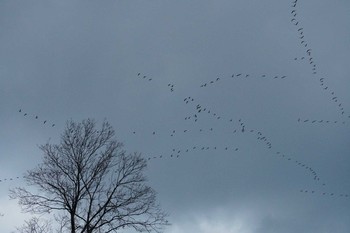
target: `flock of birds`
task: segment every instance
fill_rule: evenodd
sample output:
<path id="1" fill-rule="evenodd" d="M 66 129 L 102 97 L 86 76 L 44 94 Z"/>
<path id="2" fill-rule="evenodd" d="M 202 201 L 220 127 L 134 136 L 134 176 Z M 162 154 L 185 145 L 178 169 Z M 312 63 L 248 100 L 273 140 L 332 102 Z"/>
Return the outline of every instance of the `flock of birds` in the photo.
<path id="1" fill-rule="evenodd" d="M 304 32 L 304 28 L 302 27 L 301 22 L 298 17 L 298 0 L 294 0 L 293 2 L 292 0 L 291 10 L 290 15 L 291 13 L 291 22 L 295 27 L 298 34 L 298 38 L 300 42 L 300 46 L 304 47 L 305 52 L 304 56 L 298 59 L 299 58 L 294 58 L 294 60 L 306 61 L 308 64 L 311 70 L 312 73 L 316 78 L 318 73 L 318 69 L 315 60 L 313 56 L 312 50 Z M 325 81 L 325 77 L 320 77 L 322 78 L 318 78 L 319 84 L 319 85 L 330 97 L 331 101 L 335 103 L 341 115 L 344 116 L 346 115 L 345 112 L 343 105 L 332 89 L 327 85 Z M 350 118 L 350 114 L 346 117 Z"/>
<path id="2" fill-rule="evenodd" d="M 262 141 L 268 150 L 274 150 L 271 141 L 258 130 L 254 129 L 248 129 L 241 119 L 226 118 L 210 109 L 210 108 L 196 102 L 193 97 L 188 96 L 184 98 L 185 104 L 191 104 L 194 108 L 193 113 L 185 117 L 185 120 L 191 120 L 196 123 L 204 113 L 216 120 L 224 121 L 225 122 L 235 124 L 235 128 L 232 128 L 232 134 L 239 133 L 251 133 L 258 141 Z M 317 77 L 318 73 L 317 65 L 314 59 L 310 45 L 306 39 L 305 33 L 300 21 L 298 20 L 297 7 L 297 0 L 292 1 L 291 15 L 292 15 L 291 21 L 297 29 L 298 37 L 300 41 L 300 45 L 305 49 L 305 55 L 300 58 L 294 58 L 295 61 L 307 61 L 308 64 L 313 75 Z M 170 158 L 180 158 L 184 153 L 188 153 L 197 150 L 211 150 L 232 151 L 237 152 L 239 147 L 231 146 L 221 147 L 221 148 L 214 146 L 194 146 L 191 148 L 185 148 L 177 149 L 173 148 L 169 153 L 155 156 L 149 155 L 147 160 Z M 321 180 L 319 175 L 313 167 L 291 156 L 289 156 L 279 151 L 273 151 L 272 154 L 303 169 L 311 175 L 312 179 L 322 187 L 326 186 L 325 182 Z M 223 80 L 227 80 L 231 78 L 244 78 L 259 77 L 273 80 L 278 79 L 284 79 L 288 76 L 280 76 L 254 75 L 241 73 L 237 73 L 225 78 L 217 77 L 209 81 L 203 83 L 198 86 L 202 88 L 210 87 Z M 331 97 L 331 101 L 337 104 L 341 116 L 345 116 L 345 111 L 343 105 L 339 100 L 334 91 L 331 91 L 329 86 L 325 84 L 325 78 L 321 77 L 319 80 L 320 85 L 324 91 L 328 92 Z M 323 124 L 346 124 L 345 120 L 302 119 L 300 117 L 297 121 L 300 123 Z M 343 194 L 345 193 L 336 194 L 336 192 L 324 192 L 304 189 L 299 192 L 313 194 L 319 194 L 325 196 L 329 195 L 330 196 L 348 198 L 350 194 Z M 168 134 L 173 137 L 176 132 L 189 133 L 189 128 L 184 130 L 174 130 Z M 215 128 L 210 128 L 205 130 L 209 132 L 215 132 Z M 173 88 L 173 84 L 168 84 L 171 88 Z M 198 131 L 204 132 L 203 128 Z M 153 135 L 157 134 L 154 130 Z M 171 93 L 175 90 L 171 89 Z M 350 115 L 346 117 L 350 119 Z M 135 130 L 133 133 L 136 134 Z"/>
<path id="3" fill-rule="evenodd" d="M 272 150 L 272 155 L 302 169 L 307 173 L 308 173 L 313 180 L 322 187 L 326 187 L 326 183 L 322 180 L 316 170 L 310 165 L 297 159 L 290 155 L 285 154 L 279 151 L 274 151 L 271 141 L 259 130 L 247 128 L 246 124 L 240 119 L 227 118 L 215 112 L 206 106 L 196 102 L 194 98 L 190 96 L 183 98 L 184 102 L 193 106 L 193 114 L 185 117 L 185 120 L 191 120 L 194 122 L 198 122 L 201 117 L 205 114 L 215 120 L 232 124 L 232 128 L 230 128 L 232 134 L 241 133 L 251 134 L 257 141 L 263 142 L 268 150 Z M 222 147 L 203 145 L 201 146 L 196 146 L 185 148 L 173 148 L 170 152 L 158 155 L 148 155 L 145 157 L 149 160 L 157 159 L 176 158 L 185 157 L 186 154 L 197 151 L 211 151 L 215 153 L 231 152 L 230 153 L 236 152 L 239 153 L 239 148 L 235 146 L 226 146 Z M 342 198 L 346 198 L 350 197 L 350 194 L 343 194 L 345 193 L 338 194 L 335 192 L 324 192 L 311 190 L 311 192 L 305 189 L 300 192 L 312 194 L 319 194 L 323 196 L 332 196 Z M 192 132 L 188 129 L 177 130 L 175 129 L 169 131 L 166 135 L 173 137 L 177 133 L 186 134 Z M 212 127 L 210 128 L 201 128 L 192 131 L 197 132 L 206 132 L 213 133 L 217 130 Z M 144 134 L 140 132 L 143 136 L 152 135 L 159 135 L 158 131 L 153 131 L 152 133 Z M 338 123 L 337 120 L 331 123 Z M 135 130 L 132 134 L 137 134 Z M 317 121 L 310 121 L 314 123 Z M 301 122 L 301 119 L 297 120 Z M 309 120 L 305 120 L 307 123 Z M 322 120 L 317 122 L 323 122 Z M 165 134 L 159 134 L 162 136 Z M 329 123 L 331 122 L 325 121 Z"/>
<path id="4" fill-rule="evenodd" d="M 274 80 L 279 79 L 284 79 L 288 77 L 284 75 L 282 76 L 270 76 L 265 74 L 259 75 L 255 75 L 239 73 L 237 74 L 232 74 L 230 77 L 226 78 L 226 80 L 232 78 L 247 78 L 258 77 L 266 79 L 270 79 Z M 218 76 L 217 78 L 204 83 L 200 85 L 201 88 L 206 87 L 208 87 L 223 79 L 220 79 Z"/>
<path id="5" fill-rule="evenodd" d="M 183 118 L 187 121 L 199 122 L 201 117 L 209 117 L 213 120 L 224 122 L 232 134 L 249 134 L 256 139 L 258 143 L 262 143 L 275 157 L 283 160 L 303 170 L 310 175 L 314 181 L 322 187 L 327 185 L 312 166 L 301 161 L 290 155 L 287 155 L 279 151 L 274 150 L 271 140 L 259 130 L 250 128 L 245 124 L 241 118 L 232 118 L 224 116 L 212 110 L 210 107 L 203 105 L 190 96 L 186 96 L 183 100 L 184 103 L 192 107 L 192 113 Z M 239 153 L 239 147 L 231 145 L 220 146 L 216 145 L 195 145 L 182 148 L 171 148 L 168 152 L 155 155 L 150 154 L 145 156 L 147 160 L 162 159 L 178 159 L 196 151 L 210 151 L 214 153 L 223 152 Z M 306 37 L 305 32 L 298 17 L 298 0 L 293 0 L 291 7 L 291 23 L 295 26 L 300 44 L 305 50 L 305 55 L 293 59 L 299 61 L 307 62 L 309 66 L 313 76 L 317 77 L 318 73 L 318 67 L 313 56 L 312 50 Z M 196 129 L 174 129 L 170 130 L 165 133 L 161 130 L 155 130 L 145 134 L 145 132 L 131 131 L 132 135 L 153 136 L 162 136 L 166 135 L 174 138 L 178 134 L 188 134 L 192 132 L 213 133 L 217 131 L 215 127 L 206 127 L 208 126 Z M 256 75 L 241 73 L 237 73 L 225 78 L 216 77 L 211 80 L 199 85 L 200 88 L 205 88 L 214 85 L 223 80 L 227 80 L 235 78 L 251 78 L 256 77 L 274 80 L 282 80 L 288 78 L 287 76 L 273 75 L 272 76 L 264 74 L 260 75 Z M 339 110 L 340 115 L 344 117 L 346 116 L 343 105 L 335 94 L 325 82 L 325 77 L 318 78 L 320 87 L 331 96 L 330 100 L 336 104 Z M 344 198 L 349 198 L 350 194 L 318 191 L 305 189 L 299 191 L 305 194 L 317 194 L 325 196 Z M 296 121 L 300 123 L 323 124 L 345 124 L 346 120 L 326 120 L 304 119 L 300 118 Z M 153 78 L 141 73 L 137 73 L 138 78 L 149 82 L 154 81 Z M 19 180 L 21 177 L 17 176 L 10 178 L 1 178 L 0 182 Z M 174 92 L 175 83 L 168 83 L 167 86 L 170 92 Z M 42 120 L 42 124 L 54 127 L 55 123 L 50 123 L 46 120 Z M 27 112 L 23 112 L 21 108 L 18 112 L 25 117 L 29 116 Z M 32 115 L 34 120 L 39 120 L 39 115 Z M 346 117 L 350 118 L 350 115 Z"/>
<path id="6" fill-rule="evenodd" d="M 51 125 L 51 127 L 55 127 L 55 124 L 54 123 L 50 123 L 46 120 L 44 120 L 42 121 L 43 125 Z M 23 113 L 23 116 L 25 117 L 29 116 L 27 112 L 24 112 L 24 114 L 22 110 L 23 109 L 19 109 L 18 111 L 19 113 Z M 33 115 L 32 117 L 34 118 L 32 119 L 39 120 L 39 116 L 37 115 Z"/>

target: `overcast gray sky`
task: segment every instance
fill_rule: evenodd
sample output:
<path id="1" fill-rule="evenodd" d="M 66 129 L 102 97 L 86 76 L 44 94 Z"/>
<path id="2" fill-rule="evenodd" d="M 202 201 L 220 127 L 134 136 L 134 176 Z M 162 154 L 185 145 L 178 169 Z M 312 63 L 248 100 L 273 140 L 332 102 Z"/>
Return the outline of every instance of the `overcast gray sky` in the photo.
<path id="1" fill-rule="evenodd" d="M 2 127 L 0 131 L 0 214 L 0 232 L 9 232 L 29 216 L 21 213 L 16 201 L 9 201 L 8 188 L 24 185 L 23 180 L 15 178 L 39 163 L 42 155 L 37 146 L 50 140 L 57 143 L 68 119 L 80 121 L 89 117 L 101 122 L 105 118 L 115 127 L 118 138 L 129 152 L 138 151 L 149 160 L 148 176 L 150 185 L 158 192 L 158 199 L 164 210 L 170 213 L 171 226 L 165 229 L 164 233 L 292 233 L 297 232 L 326 233 L 331 232 L 350 233 L 350 91 L 350 30 L 350 2 L 343 0 L 282 1 L 278 0 L 191 0 L 73 1 L 69 0 L 21 1 L 0 1 L 0 118 Z"/>

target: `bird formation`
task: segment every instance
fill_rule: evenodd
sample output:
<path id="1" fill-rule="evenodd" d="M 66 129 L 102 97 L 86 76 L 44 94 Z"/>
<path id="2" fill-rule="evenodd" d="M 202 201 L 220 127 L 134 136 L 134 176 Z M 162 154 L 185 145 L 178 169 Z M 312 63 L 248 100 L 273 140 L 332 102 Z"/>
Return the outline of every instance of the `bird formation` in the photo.
<path id="1" fill-rule="evenodd" d="M 297 7 L 297 0 L 293 1 L 292 0 L 291 13 L 290 11 L 291 17 L 291 23 L 296 27 L 300 44 L 305 50 L 306 57 L 302 56 L 300 60 L 304 60 L 308 61 L 309 64 L 312 71 L 312 74 L 316 75 L 317 73 L 317 67 L 314 61 L 314 59 L 312 55 L 312 50 L 309 46 L 309 44 L 305 38 L 304 29 L 301 25 L 300 21 L 298 20 Z M 294 60 L 298 60 L 296 57 Z"/>
<path id="2" fill-rule="evenodd" d="M 173 130 L 167 131 L 166 135 L 173 137 L 174 136 L 178 133 L 182 133 L 184 134 L 194 132 L 214 132 L 215 130 L 212 126 L 211 128 L 207 128 L 191 129 Z M 145 136 L 150 135 L 163 136 L 164 134 L 164 130 L 160 130 L 156 131 L 152 131 L 148 133 L 142 132 L 142 135 Z M 140 133 L 136 131 L 133 131 L 132 134 L 135 135 Z"/>
<path id="3" fill-rule="evenodd" d="M 152 81 L 152 78 L 149 78 L 145 75 L 140 74 L 142 73 L 138 73 L 137 76 L 142 79 L 150 81 Z"/>
<path id="4" fill-rule="evenodd" d="M 229 123 L 235 126 L 235 128 L 232 127 L 232 134 L 239 133 L 249 133 L 253 135 L 257 140 L 264 143 L 267 149 L 272 150 L 273 147 L 271 141 L 261 131 L 254 129 L 248 128 L 241 118 L 237 119 L 224 117 L 203 104 L 198 102 L 191 96 L 188 96 L 183 99 L 183 101 L 186 105 L 190 105 L 193 109 L 193 113 L 185 118 L 185 120 L 192 120 L 196 123 L 204 114 L 210 117 L 214 120 Z M 209 150 L 213 151 L 221 149 L 221 151 L 238 151 L 238 147 L 226 146 L 222 148 L 215 146 L 202 145 L 204 146 L 194 146 L 189 148 L 185 148 L 177 149 L 173 148 L 171 152 L 169 153 L 153 156 L 151 155 L 147 156 L 148 160 L 167 158 L 178 158 L 184 155 L 184 154 L 196 151 L 205 151 Z M 296 159 L 292 156 L 288 156 L 278 151 L 276 151 L 271 153 L 279 158 L 284 160 L 296 166 L 305 170 L 313 179 L 316 183 L 320 183 L 321 180 L 318 174 L 313 167 L 301 161 Z M 184 133 L 195 132 L 199 132 L 203 133 L 205 131 L 212 132 L 216 130 L 212 127 L 208 129 L 200 128 L 197 130 L 186 129 L 180 130 L 173 130 L 168 133 L 169 136 L 174 136 L 176 132 Z M 153 131 L 152 135 L 158 135 L 158 131 Z M 322 186 L 326 185 L 322 181 Z M 136 134 L 135 130 L 132 134 Z M 218 78 L 217 81 L 221 81 Z"/>
<path id="5" fill-rule="evenodd" d="M 305 194 L 318 195 L 326 196 L 330 197 L 345 198 L 350 198 L 350 194 L 344 193 L 327 192 L 311 190 L 305 189 L 301 189 L 300 192 Z"/>
<path id="6" fill-rule="evenodd" d="M 303 169 L 310 174 L 315 182 L 320 183 L 324 186 L 326 185 L 320 178 L 317 172 L 311 166 L 296 159 L 292 156 L 288 156 L 278 151 L 273 152 L 274 147 L 272 145 L 271 140 L 260 131 L 255 129 L 248 128 L 241 118 L 227 118 L 222 116 L 212 109 L 199 103 L 193 98 L 189 96 L 183 99 L 184 103 L 193 106 L 193 113 L 185 117 L 185 120 L 192 120 L 196 123 L 205 114 L 213 120 L 224 122 L 236 126 L 231 128 L 232 134 L 241 133 L 248 133 L 254 136 L 257 141 L 263 143 L 271 152 L 275 156 Z M 318 68 L 315 62 L 310 44 L 306 39 L 304 29 L 298 19 L 297 8 L 297 0 L 293 0 L 291 8 L 291 22 L 295 27 L 298 34 L 300 45 L 306 51 L 303 56 L 294 58 L 295 61 L 300 61 L 307 62 L 314 76 L 318 75 Z M 212 146 L 204 145 L 200 146 L 196 145 L 191 147 L 183 148 L 172 148 L 170 152 L 161 154 L 156 156 L 150 154 L 146 158 L 149 160 L 167 158 L 177 158 L 196 151 L 230 151 L 237 152 L 240 150 L 235 146 Z M 252 78 L 256 77 L 269 79 L 273 80 L 278 79 L 284 79 L 288 76 L 255 75 L 238 73 L 225 78 L 217 77 L 207 82 L 201 84 L 199 88 L 205 88 L 220 82 L 220 81 L 235 78 Z M 319 81 L 321 88 L 330 94 L 331 100 L 337 105 L 341 115 L 345 116 L 345 111 L 343 106 L 339 99 L 325 82 L 325 78 L 321 77 Z M 166 133 L 172 138 L 179 133 L 185 134 L 192 132 L 215 132 L 215 127 L 208 126 L 195 130 L 190 128 L 178 130 L 179 129 L 173 129 Z M 345 124 L 345 121 L 334 121 L 322 120 L 300 119 L 299 117 L 298 122 L 307 123 Z M 314 194 L 319 193 L 323 195 L 335 196 L 349 198 L 350 194 L 339 194 L 322 192 L 304 189 L 299 192 Z M 153 79 L 141 73 L 136 73 L 139 79 L 151 82 Z M 149 133 L 155 137 L 164 135 L 162 131 L 154 130 Z M 21 178 L 17 176 L 18 177 L 0 179 L 0 182 L 11 181 Z M 171 92 L 174 92 L 174 84 L 170 82 L 167 86 Z M 28 113 L 19 108 L 19 112 L 25 117 L 29 117 Z M 49 123 L 46 119 L 41 122 L 54 128 L 55 124 Z M 40 121 L 39 115 L 32 115 L 33 119 Z M 136 134 L 136 130 L 131 133 Z"/>
<path id="7" fill-rule="evenodd" d="M 317 66 L 314 60 L 314 58 L 312 54 L 312 50 L 307 42 L 306 38 L 305 37 L 304 28 L 300 26 L 300 21 L 298 20 L 297 9 L 297 0 L 293 0 L 295 1 L 292 1 L 291 12 L 291 21 L 293 25 L 297 28 L 298 37 L 300 42 L 300 44 L 305 50 L 305 55 L 298 59 L 299 58 L 294 58 L 294 60 L 300 60 L 307 61 L 311 69 L 313 75 L 317 75 L 318 73 Z M 345 111 L 342 105 L 343 104 L 339 102 L 338 98 L 333 90 L 332 92 L 328 85 L 325 84 L 325 78 L 321 77 L 319 80 L 320 87 L 325 91 L 331 96 L 331 100 L 336 104 L 341 115 L 345 115 Z M 350 115 L 347 117 L 350 118 Z"/>
<path id="8" fill-rule="evenodd" d="M 184 149 L 174 148 L 171 152 L 167 154 L 163 154 L 156 156 L 148 156 L 148 160 L 156 159 L 171 158 L 178 158 L 182 156 L 184 154 L 190 153 L 194 151 L 206 151 L 210 150 L 215 151 L 229 151 L 229 150 L 237 152 L 239 149 L 238 147 L 233 147 L 225 146 L 227 147 L 209 146 L 193 146 Z"/>
<path id="9" fill-rule="evenodd" d="M 324 120 L 308 119 L 304 119 L 298 118 L 298 122 L 300 123 L 304 123 L 319 124 L 344 124 L 347 122 L 343 121 L 339 121 L 335 120 L 336 121 L 328 120 Z"/>
<path id="10" fill-rule="evenodd" d="M 204 83 L 200 85 L 201 88 L 206 87 L 208 87 L 215 84 L 216 83 L 222 80 L 226 80 L 234 78 L 249 78 L 258 77 L 266 79 L 273 79 L 271 80 L 280 79 L 284 79 L 288 77 L 284 75 L 282 76 L 269 76 L 265 74 L 259 75 L 255 75 L 239 73 L 237 74 L 232 74 L 231 76 L 224 78 L 226 79 L 222 78 L 222 79 L 218 77 L 208 82 Z"/>
<path id="11" fill-rule="evenodd" d="M 304 169 L 312 176 L 314 181 L 319 182 L 321 181 L 319 176 L 315 170 L 309 165 L 302 162 L 298 160 L 293 158 L 292 156 L 288 156 L 278 151 L 274 154 L 283 159 L 284 159 L 289 162 L 294 163 L 294 165 L 299 166 L 299 167 Z M 323 182 L 322 185 L 323 186 L 325 186 L 327 184 Z"/>
<path id="12" fill-rule="evenodd" d="M 51 125 L 51 127 L 55 127 L 55 125 L 56 124 L 52 123 L 49 124 L 47 120 L 44 120 L 42 121 L 43 125 Z M 29 116 L 27 112 L 22 111 L 22 109 L 19 109 L 18 111 L 19 113 L 23 113 L 23 115 L 24 117 Z M 39 120 L 39 119 L 38 115 L 32 115 L 33 119 L 38 120 Z"/>
<path id="13" fill-rule="evenodd" d="M 169 82 L 168 87 L 169 87 L 171 92 L 175 91 L 174 90 L 174 84 L 170 83 Z"/>
<path id="14" fill-rule="evenodd" d="M 314 180 L 317 182 L 321 181 L 320 180 L 319 176 L 316 172 L 311 166 L 304 163 L 290 156 L 286 156 L 286 155 L 278 151 L 274 154 L 281 158 L 287 160 L 285 161 L 293 162 L 295 166 L 297 166 L 301 167 L 305 169 L 312 175 Z M 265 136 L 264 136 L 262 132 L 254 129 L 247 129 L 246 125 L 244 124 L 242 119 L 238 119 L 239 124 L 241 128 L 240 132 L 244 133 L 245 132 L 251 133 L 255 133 L 256 139 L 264 142 L 268 149 L 272 149 L 272 144 L 270 140 Z M 196 108 L 198 113 L 202 113 L 202 111 L 198 112 L 202 107 L 202 105 L 201 104 L 197 104 Z M 229 122 L 233 122 L 233 119 L 230 119 Z M 233 132 L 237 132 L 235 129 Z M 323 186 L 326 183 L 322 183 Z M 226 119 L 224 118 L 219 118 L 222 119 Z M 220 119 L 215 118 L 218 120 Z"/>
<path id="15" fill-rule="evenodd" d="M 11 181 L 17 180 L 21 178 L 24 178 L 24 175 L 23 177 L 17 176 L 15 177 L 6 178 L 2 178 L 1 177 L 0 182 Z"/>

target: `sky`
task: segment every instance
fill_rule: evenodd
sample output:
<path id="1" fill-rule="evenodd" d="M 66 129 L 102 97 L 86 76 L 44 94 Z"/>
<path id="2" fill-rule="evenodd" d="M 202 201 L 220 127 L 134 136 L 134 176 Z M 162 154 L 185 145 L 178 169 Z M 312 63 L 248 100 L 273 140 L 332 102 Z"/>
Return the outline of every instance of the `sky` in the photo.
<path id="1" fill-rule="evenodd" d="M 280 1 L 276 0 L 191 0 L 73 1 L 69 0 L 21 1 L 0 1 L 0 119 L 2 123 L 0 134 L 0 222 L 0 232 L 10 232 L 30 216 L 22 214 L 16 200 L 9 200 L 9 189 L 26 185 L 20 177 L 41 162 L 42 154 L 38 146 L 47 142 L 58 143 L 67 120 L 80 121 L 91 117 L 100 123 L 105 119 L 114 127 L 118 139 L 127 151 L 140 153 L 148 160 L 147 183 L 157 191 L 157 198 L 172 225 L 164 229 L 164 233 L 283 233 L 302 232 L 315 233 L 350 233 L 350 68 L 349 64 L 350 56 L 350 2 L 343 0 Z"/>

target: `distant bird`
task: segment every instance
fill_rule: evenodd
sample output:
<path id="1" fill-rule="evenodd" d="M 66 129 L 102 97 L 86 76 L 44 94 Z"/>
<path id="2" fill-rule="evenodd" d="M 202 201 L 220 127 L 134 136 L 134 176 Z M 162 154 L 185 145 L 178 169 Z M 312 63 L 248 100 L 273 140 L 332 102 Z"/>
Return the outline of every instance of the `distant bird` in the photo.
<path id="1" fill-rule="evenodd" d="M 140 73 L 136 74 L 139 76 L 140 76 Z"/>
<path id="2" fill-rule="evenodd" d="M 52 124 L 52 127 L 56 126 L 54 125 L 56 124 Z"/>
<path id="3" fill-rule="evenodd" d="M 20 110 L 19 108 L 19 112 L 22 112 L 21 108 Z"/>
<path id="4" fill-rule="evenodd" d="M 38 119 L 38 116 L 35 116 L 35 119 Z"/>
<path id="5" fill-rule="evenodd" d="M 28 114 L 26 113 L 23 115 L 26 116 Z"/>
<path id="6" fill-rule="evenodd" d="M 153 132 L 153 135 L 155 135 L 155 132 Z"/>
<path id="7" fill-rule="evenodd" d="M 46 120 L 43 122 L 44 125 L 47 121 Z"/>

